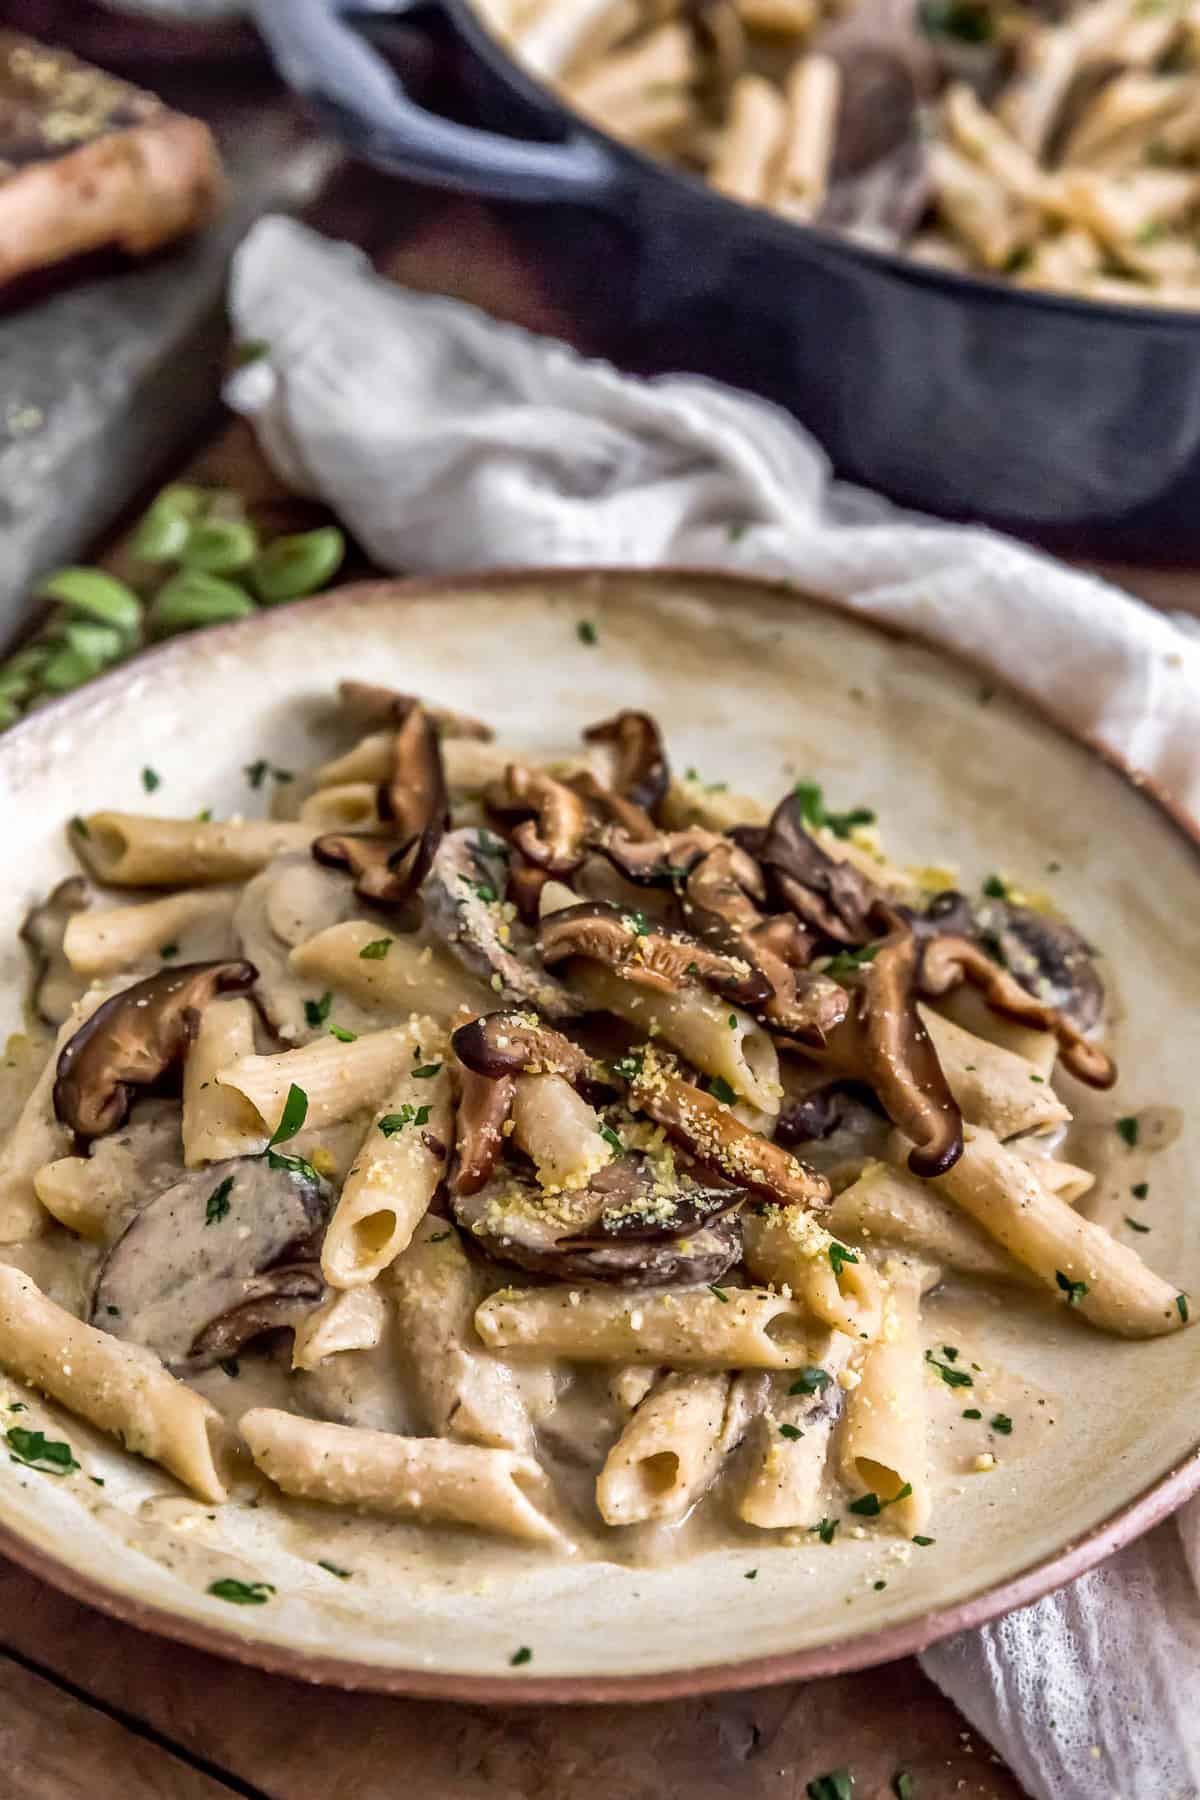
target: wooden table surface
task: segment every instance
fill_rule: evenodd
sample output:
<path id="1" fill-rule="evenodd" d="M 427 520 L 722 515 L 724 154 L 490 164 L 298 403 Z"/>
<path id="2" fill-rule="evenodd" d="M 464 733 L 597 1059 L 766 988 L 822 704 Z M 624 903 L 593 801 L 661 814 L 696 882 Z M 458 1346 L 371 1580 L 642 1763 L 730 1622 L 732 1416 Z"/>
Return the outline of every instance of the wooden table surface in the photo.
<path id="1" fill-rule="evenodd" d="M 84 1607 L 0 1559 L 0 1792 L 10 1800 L 213 1800 L 230 1795 L 292 1800 L 625 1800 L 801 1800 L 814 1777 L 843 1766 L 853 1771 L 855 1800 L 887 1800 L 899 1769 L 912 1771 L 914 1800 L 1020 1800 L 1015 1780 L 911 1661 L 814 1683 L 638 1707 L 488 1709 L 315 1689 L 160 1641 Z M 536 273 L 517 259 L 487 209 L 470 201 L 431 197 L 356 170 L 321 205 L 321 223 L 371 245 L 391 275 L 421 289 L 454 293 L 532 327 L 571 338 L 571 322 L 549 302 Z M 225 421 L 187 469 L 198 479 L 235 481 L 271 530 L 280 529 L 312 512 L 281 495 L 242 426 Z M 1109 571 L 1156 604 L 1200 613 L 1200 587 L 1190 572 Z M 110 566 L 121 567 L 120 538 L 105 554 Z"/>

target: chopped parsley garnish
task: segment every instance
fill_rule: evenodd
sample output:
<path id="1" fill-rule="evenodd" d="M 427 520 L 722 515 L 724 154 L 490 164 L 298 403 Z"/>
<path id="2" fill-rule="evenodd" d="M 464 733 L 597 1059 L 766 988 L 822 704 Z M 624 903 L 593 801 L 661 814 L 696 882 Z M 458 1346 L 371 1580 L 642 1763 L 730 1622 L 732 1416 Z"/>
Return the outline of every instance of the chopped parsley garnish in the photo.
<path id="1" fill-rule="evenodd" d="M 265 759 L 258 759 L 251 764 L 244 766 L 243 771 L 252 789 L 258 790 L 268 774 L 278 783 L 288 783 L 295 778 L 291 771 L 273 766 Z"/>
<path id="2" fill-rule="evenodd" d="M 886 1580 L 878 1579 L 873 1584 L 874 1591 L 881 1591 L 886 1588 L 887 1584 Z"/>
<path id="3" fill-rule="evenodd" d="M 1189 1308 L 1188 1299 L 1185 1294 L 1180 1293 L 1175 1296 L 1175 1305 L 1182 1322 L 1186 1324 L 1189 1319 Z"/>
<path id="4" fill-rule="evenodd" d="M 853 1800 L 854 1780 L 852 1773 L 848 1769 L 843 1768 L 822 1775 L 807 1783 L 805 1792 L 809 1800 Z"/>
<path id="5" fill-rule="evenodd" d="M 920 1547 L 931 1547 L 936 1541 L 934 1538 L 923 1535 L 914 1535 L 911 1541 Z"/>
<path id="6" fill-rule="evenodd" d="M 331 1562 L 320 1558 L 317 1565 L 324 1570 L 340 1579 L 345 1580 L 351 1577 L 352 1571 L 342 1568 Z"/>
<path id="7" fill-rule="evenodd" d="M 385 1136 L 390 1138 L 410 1126 L 422 1127 L 427 1123 L 432 1109 L 430 1104 L 423 1104 L 414 1108 L 410 1103 L 404 1103 L 397 1112 L 384 1115 L 378 1120 L 378 1127 Z"/>
<path id="8" fill-rule="evenodd" d="M 755 1579 L 758 1574 L 758 1569 L 756 1568 L 749 1571 L 744 1572 L 744 1579 L 751 1580 Z"/>
<path id="9" fill-rule="evenodd" d="M 337 1040 L 344 1043 L 356 1042 L 358 1034 L 332 1022 L 329 1026 L 329 1033 Z"/>
<path id="10" fill-rule="evenodd" d="M 447 1240 L 451 1237 L 451 1233 L 448 1229 L 432 1235 L 428 1242 L 434 1244 L 439 1243 Z"/>
<path id="11" fill-rule="evenodd" d="M 1134 1116 L 1126 1116 L 1118 1119 L 1115 1123 L 1115 1129 L 1126 1145 L 1132 1148 L 1137 1145 L 1139 1137 L 1139 1120 Z"/>
<path id="12" fill-rule="evenodd" d="M 779 1431 L 781 1436 L 790 1441 L 797 1441 L 803 1438 L 804 1434 L 802 1430 L 794 1425 L 785 1422 L 779 1425 Z"/>
<path id="13" fill-rule="evenodd" d="M 599 1128 L 602 1137 L 615 1154 L 622 1154 L 624 1147 L 618 1133 L 609 1125 L 603 1122 Z"/>
<path id="14" fill-rule="evenodd" d="M 858 807 L 844 813 L 832 813 L 825 807 L 821 785 L 809 782 L 795 783 L 793 791 L 799 801 L 802 819 L 808 826 L 828 828 L 838 839 L 847 840 L 856 827 L 873 825 L 878 815 L 870 808 Z"/>
<path id="15" fill-rule="evenodd" d="M 90 837 L 90 831 L 84 819 L 78 815 L 74 815 L 70 822 L 70 829 L 77 835 L 85 840 Z"/>
<path id="16" fill-rule="evenodd" d="M 229 1357 L 221 1360 L 219 1365 L 225 1374 L 231 1379 L 237 1379 L 240 1375 L 240 1363 L 236 1357 Z"/>
<path id="17" fill-rule="evenodd" d="M 577 623 L 576 634 L 580 642 L 590 647 L 595 646 L 598 642 L 598 633 L 595 624 L 589 620 L 582 620 Z"/>
<path id="18" fill-rule="evenodd" d="M 1137 1233 L 1146 1234 L 1150 1233 L 1151 1228 L 1128 1215 L 1125 1215 L 1124 1220 L 1125 1224 L 1131 1229 Z"/>
<path id="19" fill-rule="evenodd" d="M 738 1096 L 732 1087 L 723 1077 L 717 1076 L 710 1081 L 710 1092 L 723 1104 L 732 1105 L 737 1103 Z"/>
<path id="20" fill-rule="evenodd" d="M 1036 1084 L 1043 1085 L 1045 1084 L 1045 1077 L 1036 1073 L 1031 1073 L 1030 1077 L 1030 1081 Z"/>
<path id="21" fill-rule="evenodd" d="M 1055 1274 L 1058 1287 L 1064 1293 L 1068 1305 L 1077 1306 L 1089 1292 L 1088 1284 L 1080 1281 L 1073 1281 L 1060 1270 L 1056 1270 Z"/>
<path id="22" fill-rule="evenodd" d="M 1007 1436 L 1012 1434 L 1013 1428 L 1013 1420 L 1008 1416 L 998 1412 L 989 1422 L 991 1429 L 1000 1434 Z"/>
<path id="23" fill-rule="evenodd" d="M 120 1310 L 116 1305 L 108 1304 L 105 1309 L 106 1312 L 109 1316 L 120 1317 Z"/>
<path id="24" fill-rule="evenodd" d="M 910 1483 L 906 1483 L 889 1499 L 882 1499 L 874 1491 L 866 1493 L 850 1504 L 848 1510 L 858 1515 L 868 1517 L 876 1517 L 889 1506 L 911 1497 L 913 1490 Z"/>
<path id="25" fill-rule="evenodd" d="M 856 1252 L 834 1240 L 828 1246 L 828 1258 L 835 1277 L 840 1275 L 844 1266 L 849 1263 L 858 1263 L 860 1259 Z"/>
<path id="26" fill-rule="evenodd" d="M 359 958 L 365 960 L 381 960 L 385 958 L 393 941 L 391 937 L 386 937 L 368 942 L 359 952 Z"/>
<path id="27" fill-rule="evenodd" d="M 25 1403 L 17 1402 L 13 1402 L 8 1405 L 7 1409 L 11 1412 L 23 1412 L 29 1410 Z M 111 1307 L 106 1310 L 112 1312 L 117 1310 Z"/>
<path id="28" fill-rule="evenodd" d="M 722 1288 L 715 1284 L 709 1284 L 709 1291 L 722 1303 L 728 1303 L 728 1295 Z"/>
<path id="29" fill-rule="evenodd" d="M 916 1791 L 912 1775 L 909 1771 L 901 1769 L 894 1773 L 891 1780 L 891 1791 L 896 1800 L 916 1800 Z M 929 1540 L 914 1539 L 913 1542 L 924 1542 Z"/>
<path id="30" fill-rule="evenodd" d="M 738 1025 L 737 1014 L 732 1013 L 728 1015 L 727 1023 L 730 1030 L 736 1030 Z"/>
<path id="31" fill-rule="evenodd" d="M 857 949 L 844 949 L 837 952 L 829 959 L 824 972 L 833 977 L 851 972 L 873 962 L 881 946 L 876 942 Z"/>
<path id="32" fill-rule="evenodd" d="M 429 1063 L 413 1069 L 411 1078 L 421 1080 L 431 1079 L 439 1073 L 442 1067 L 442 1063 Z"/>
<path id="33" fill-rule="evenodd" d="M 154 791 L 161 785 L 161 778 L 157 771 L 151 767 L 147 766 L 141 770 L 141 781 L 144 789 L 148 794 Z"/>
<path id="34" fill-rule="evenodd" d="M 195 816 L 197 822 L 211 822 L 213 817 L 212 808 L 206 807 L 198 812 Z"/>
<path id="35" fill-rule="evenodd" d="M 209 1585 L 207 1592 L 232 1604 L 245 1605 L 262 1605 L 277 1591 L 272 1584 L 261 1581 L 246 1582 L 226 1576 Z"/>
<path id="36" fill-rule="evenodd" d="M 316 1171 L 308 1160 L 300 1157 L 279 1154 L 274 1146 L 293 1138 L 304 1125 L 308 1108 L 307 1093 L 296 1084 L 292 1082 L 277 1126 L 269 1141 L 265 1154 L 269 1166 L 306 1178 L 315 1182 L 318 1178 Z"/>
<path id="37" fill-rule="evenodd" d="M 1149 1183 L 1144 1181 L 1134 1184 L 1131 1188 L 1130 1192 L 1133 1197 L 1138 1200 L 1143 1200 L 1148 1196 L 1149 1190 Z"/>
<path id="38" fill-rule="evenodd" d="M 481 826 L 477 830 L 475 842 L 473 848 L 478 854 L 483 855 L 501 856 L 507 858 L 510 854 L 508 845 L 500 838 Z"/>
<path id="39" fill-rule="evenodd" d="M 230 1201 L 229 1196 L 233 1188 L 235 1178 L 231 1175 L 224 1178 L 208 1197 L 205 1212 L 205 1225 L 207 1226 L 218 1222 L 227 1216 L 230 1210 Z"/>
<path id="40" fill-rule="evenodd" d="M 944 1344 L 941 1347 L 943 1354 L 947 1361 L 956 1362 L 959 1354 L 958 1347 Z"/>
<path id="41" fill-rule="evenodd" d="M 168 960 L 178 955 L 179 947 L 177 943 L 172 942 L 162 945 L 159 950 L 159 955 L 161 959 Z"/>
<path id="42" fill-rule="evenodd" d="M 1003 880 L 998 875 L 992 874 L 986 877 L 982 885 L 982 891 L 985 896 L 1001 900 L 1006 900 L 1008 896 L 1008 889 Z"/>
<path id="43" fill-rule="evenodd" d="M 15 1426 L 8 1428 L 5 1435 L 13 1461 L 44 1472 L 65 1475 L 81 1467 L 67 1443 L 46 1438 L 43 1432 Z"/>
<path id="44" fill-rule="evenodd" d="M 459 880 L 473 892 L 479 900 L 486 904 L 491 904 L 497 901 L 499 897 L 497 890 L 491 883 L 484 881 L 476 881 L 464 875 L 460 875 Z"/>
<path id="45" fill-rule="evenodd" d="M 840 1523 L 837 1518 L 824 1517 L 818 1524 L 808 1529 L 818 1535 L 822 1543 L 828 1545 L 832 1544 Z"/>
<path id="46" fill-rule="evenodd" d="M 809 1365 L 802 1369 L 798 1377 L 788 1390 L 790 1395 L 812 1395 L 822 1392 L 831 1385 L 831 1377 L 821 1366 Z"/>
<path id="47" fill-rule="evenodd" d="M 640 1076 L 642 1069 L 643 1053 L 636 1052 L 627 1054 L 615 1060 L 612 1065 L 614 1073 L 625 1080 L 635 1080 Z"/>
<path id="48" fill-rule="evenodd" d="M 311 1027 L 316 1028 L 322 1025 L 328 1017 L 332 1004 L 332 992 L 327 990 L 318 1000 L 306 999 L 304 1005 L 306 1023 Z"/>
<path id="49" fill-rule="evenodd" d="M 729 524 L 726 533 L 729 543 L 735 543 L 741 540 L 747 528 L 746 521 L 736 521 Z"/>
<path id="50" fill-rule="evenodd" d="M 964 1410 L 961 1414 L 962 1418 L 975 1421 L 982 1419 L 982 1413 L 980 1409 L 976 1408 L 969 1408 Z"/>
<path id="51" fill-rule="evenodd" d="M 933 1350 L 927 1348 L 925 1352 L 925 1361 L 936 1371 L 947 1386 L 953 1388 L 973 1387 L 973 1378 L 963 1370 L 955 1368 L 946 1363 L 938 1361 Z"/>
<path id="52" fill-rule="evenodd" d="M 528 1664 L 532 1659 L 533 1652 L 529 1646 L 520 1646 L 512 1655 L 509 1660 L 511 1666 L 516 1667 Z"/>
<path id="53" fill-rule="evenodd" d="M 624 921 L 638 938 L 649 935 L 650 928 L 649 921 L 644 912 L 635 909 L 624 913 Z"/>

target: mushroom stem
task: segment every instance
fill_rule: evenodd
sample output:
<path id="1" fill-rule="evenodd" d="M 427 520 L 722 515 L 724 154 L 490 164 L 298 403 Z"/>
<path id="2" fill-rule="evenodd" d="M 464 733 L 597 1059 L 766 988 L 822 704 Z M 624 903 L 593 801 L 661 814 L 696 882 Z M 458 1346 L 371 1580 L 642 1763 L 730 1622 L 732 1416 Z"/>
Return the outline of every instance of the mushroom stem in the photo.
<path id="1" fill-rule="evenodd" d="M 936 936 L 926 943 L 920 965 L 920 988 L 929 998 L 941 997 L 966 980 L 980 992 L 987 1006 L 1001 1016 L 1055 1035 L 1065 1067 L 1082 1082 L 1099 1089 L 1109 1089 L 1118 1078 L 1114 1060 L 1098 1045 L 1088 1040 L 1074 1023 L 1059 1009 L 1043 1004 L 1030 995 L 1011 974 L 996 964 L 983 948 L 963 936 Z"/>
<path id="2" fill-rule="evenodd" d="M 779 1146 L 742 1124 L 727 1105 L 678 1076 L 649 1045 L 641 1053 L 640 1066 L 631 1083 L 630 1104 L 664 1126 L 670 1135 L 685 1145 L 698 1162 L 713 1169 L 738 1186 L 784 1203 L 823 1207 L 831 1198 L 830 1183 Z"/>
<path id="3" fill-rule="evenodd" d="M 612 718 L 588 727 L 583 734 L 586 742 L 612 744 L 615 755 L 613 790 L 656 819 L 668 789 L 670 776 L 664 744 L 656 721 L 647 713 L 625 709 Z"/>
<path id="4" fill-rule="evenodd" d="M 481 1075 L 460 1063 L 455 1068 L 459 1097 L 456 1118 L 456 1158 L 449 1186 L 455 1196 L 467 1196 L 478 1192 L 491 1179 L 503 1147 L 505 1126 L 511 1117 L 516 1087 L 516 1077 L 507 1074 L 494 1078 Z"/>

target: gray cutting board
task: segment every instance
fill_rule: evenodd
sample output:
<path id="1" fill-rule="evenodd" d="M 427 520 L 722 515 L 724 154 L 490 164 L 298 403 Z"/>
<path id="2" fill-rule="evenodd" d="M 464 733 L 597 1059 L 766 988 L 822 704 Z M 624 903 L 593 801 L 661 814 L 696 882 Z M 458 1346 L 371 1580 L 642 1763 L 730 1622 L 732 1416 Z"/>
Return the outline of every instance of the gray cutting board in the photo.
<path id="1" fill-rule="evenodd" d="M 195 438 L 217 403 L 224 341 L 223 296 L 229 255 L 253 219 L 270 209 L 300 207 L 316 196 L 338 158 L 333 146 L 314 137 L 286 99 L 256 91 L 222 102 L 215 124 L 231 179 L 230 203 L 221 218 L 196 240 L 146 265 L 86 281 L 0 320 L 0 646 L 10 637 L 38 575 L 81 552 Z"/>

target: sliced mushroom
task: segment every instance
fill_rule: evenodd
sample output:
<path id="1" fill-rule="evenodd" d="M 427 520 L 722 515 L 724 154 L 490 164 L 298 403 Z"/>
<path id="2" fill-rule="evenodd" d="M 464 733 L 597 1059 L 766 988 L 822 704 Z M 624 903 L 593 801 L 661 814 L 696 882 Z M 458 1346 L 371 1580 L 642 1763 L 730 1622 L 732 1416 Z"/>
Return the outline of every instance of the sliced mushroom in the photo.
<path id="1" fill-rule="evenodd" d="M 923 949 L 908 919 L 886 903 L 877 902 L 871 917 L 888 931 L 870 961 L 860 967 L 851 1008 L 845 1020 L 829 1035 L 820 1056 L 849 1077 L 868 1083 L 893 1123 L 901 1126 L 915 1146 L 909 1157 L 909 1168 L 926 1180 L 945 1173 L 963 1154 L 963 1122 L 930 1039 L 917 1011 L 918 972 Z"/>
<path id="2" fill-rule="evenodd" d="M 485 1076 L 462 1065 L 456 1072 L 459 1094 L 456 1116 L 456 1157 L 449 1185 L 453 1195 L 466 1196 L 478 1192 L 492 1177 L 504 1145 L 504 1129 L 512 1114 L 515 1095 L 515 1078 L 509 1075 Z"/>
<path id="3" fill-rule="evenodd" d="M 449 799 L 438 737 L 432 721 L 420 702 L 412 702 L 398 718 L 392 745 L 392 767 L 387 781 L 380 786 L 378 805 L 380 817 L 394 823 L 397 837 L 405 841 L 422 839 L 424 860 L 412 879 L 414 887 L 420 884 L 449 820 Z"/>
<path id="4" fill-rule="evenodd" d="M 140 1209 L 108 1251 L 98 1271 L 91 1308 L 91 1323 L 111 1334 L 154 1350 L 170 1369 L 192 1374 L 230 1355 L 264 1331 L 295 1324 L 322 1300 L 325 1290 L 319 1267 L 320 1244 L 333 1200 L 327 1185 L 273 1167 L 258 1157 L 213 1164 L 187 1174 Z"/>
<path id="5" fill-rule="evenodd" d="M 1034 999 L 1010 972 L 999 966 L 980 945 L 964 937 L 938 936 L 925 945 L 920 968 L 921 991 L 931 997 L 939 997 L 966 980 L 979 990 L 986 1004 L 1001 1016 L 1055 1035 L 1065 1067 L 1080 1080 L 1098 1089 L 1109 1089 L 1118 1078 L 1115 1063 L 1100 1046 L 1086 1038 L 1074 1021 L 1061 1011 Z"/>
<path id="6" fill-rule="evenodd" d="M 548 967 L 578 955 L 600 962 L 631 983 L 668 993 L 702 983 L 734 1003 L 754 1008 L 771 997 L 772 988 L 764 973 L 746 958 L 715 949 L 687 933 L 662 926 L 603 901 L 591 901 L 548 914 L 539 925 L 538 942 Z"/>
<path id="7" fill-rule="evenodd" d="M 439 938 L 448 945 L 470 972 L 486 982 L 506 1005 L 532 1005 L 551 1019 L 577 1016 L 582 1009 L 564 986 L 542 968 L 531 933 L 515 916 L 515 909 L 503 899 L 507 874 L 507 847 L 489 833 L 465 828 L 447 835 L 440 845 L 423 891 L 426 921 Z"/>
<path id="8" fill-rule="evenodd" d="M 546 872 L 562 876 L 573 874 L 584 861 L 590 818 L 586 803 L 574 789 L 543 771 L 515 764 L 508 770 L 504 790 L 505 805 L 495 810 L 526 809 L 536 816 L 523 819 L 513 830 L 513 842 L 525 859 Z M 500 797 L 492 789 L 488 792 L 489 804 Z"/>
<path id="9" fill-rule="evenodd" d="M 34 1014 L 46 1024 L 62 1025 L 86 984 L 72 969 L 64 954 L 63 941 L 68 922 L 76 914 L 87 909 L 91 901 L 91 890 L 83 876 L 73 876 L 57 884 L 47 897 L 29 911 L 20 930 L 20 937 L 31 949 L 35 961 L 31 997 Z"/>
<path id="10" fill-rule="evenodd" d="M 277 858 L 244 886 L 232 918 L 240 952 L 260 970 L 255 999 L 274 1031 L 288 1042 L 301 1042 L 317 1034 L 305 1018 L 305 987 L 290 964 L 291 950 L 323 931 L 362 914 L 350 881 L 339 871 L 318 865 L 307 851 L 294 851 Z"/>
<path id="11" fill-rule="evenodd" d="M 350 870 L 354 876 L 354 891 L 362 899 L 385 910 L 401 908 L 411 900 L 423 876 L 416 875 L 424 858 L 425 844 L 420 836 L 401 841 L 393 837 L 367 833 L 326 834 L 312 842 L 312 854 L 317 862 L 327 867 Z"/>
<path id="12" fill-rule="evenodd" d="M 618 872 L 637 885 L 677 889 L 700 860 L 728 841 L 717 832 L 698 827 L 672 832 L 656 832 L 649 838 L 635 836 L 619 825 L 597 836 L 594 847 L 614 865 Z M 747 858 L 749 868 L 756 868 L 751 859 Z"/>
<path id="13" fill-rule="evenodd" d="M 416 697 L 374 684 L 348 680 L 339 683 L 338 693 L 344 710 L 356 722 L 369 726 L 382 725 L 420 705 L 431 720 L 440 737 L 489 741 L 495 737 L 492 728 L 475 717 L 425 702 Z"/>
<path id="14" fill-rule="evenodd" d="M 522 1074 L 559 1074 L 584 1093 L 612 1092 L 611 1084 L 604 1082 L 593 1059 L 583 1049 L 529 1012 L 505 1011 L 482 1016 L 456 1030 L 451 1041 L 455 1053 L 464 1067 L 491 1080 Z"/>
<path id="15" fill-rule="evenodd" d="M 557 1197 L 552 1206 L 538 1185 L 506 1169 L 478 1193 L 453 1201 L 456 1220 L 494 1260 L 566 1279 L 602 1281 L 624 1286 L 649 1287 L 717 1281 L 741 1254 L 740 1230 L 732 1213 L 744 1196 L 734 1189 L 695 1189 L 693 1195 L 664 1194 L 649 1165 L 629 1156 L 603 1170 L 608 1185 L 595 1178 L 588 1188 Z M 655 1210 L 661 1215 L 661 1231 L 652 1229 Z"/>
<path id="16" fill-rule="evenodd" d="M 671 1136 L 684 1144 L 700 1165 L 714 1170 L 737 1186 L 781 1202 L 811 1206 L 827 1204 L 831 1196 L 828 1180 L 812 1171 L 783 1148 L 743 1125 L 726 1104 L 678 1076 L 670 1063 L 648 1047 L 640 1053 L 639 1066 L 630 1086 L 630 1105 L 664 1126 Z"/>
<path id="17" fill-rule="evenodd" d="M 515 905 L 519 917 L 525 925 L 535 926 L 540 916 L 542 888 L 553 878 L 549 871 L 530 862 L 520 851 L 513 848 L 509 859 L 506 898 Z"/>
<path id="18" fill-rule="evenodd" d="M 1045 1005 L 1056 1010 L 1083 1033 L 1093 1029 L 1103 1016 L 1105 994 L 1092 947 L 1070 923 L 1006 901 L 987 901 L 977 909 L 977 930 L 962 935 L 978 936 L 986 947 L 995 950 L 1018 984 Z"/>
<path id="19" fill-rule="evenodd" d="M 652 840 L 657 834 L 657 827 L 648 813 L 631 799 L 604 785 L 592 771 L 585 769 L 566 777 L 567 784 L 584 800 L 594 821 L 593 831 L 589 836 L 590 847 L 596 847 L 596 828 L 621 830 L 634 842 Z"/>
<path id="20" fill-rule="evenodd" d="M 776 1140 L 786 1145 L 817 1142 L 828 1138 L 848 1124 L 856 1124 L 879 1116 L 873 1093 L 865 1084 L 850 1080 L 836 1079 L 791 1097 L 783 1105 L 776 1124 Z"/>
<path id="21" fill-rule="evenodd" d="M 730 835 L 759 862 L 780 901 L 816 932 L 840 944 L 861 945 L 870 940 L 869 914 L 879 892 L 853 864 L 829 855 L 806 829 L 799 797 L 792 792 L 779 804 L 766 827 L 738 828 Z"/>
<path id="22" fill-rule="evenodd" d="M 583 731 L 585 742 L 611 744 L 616 758 L 612 787 L 615 792 L 631 801 L 656 821 L 669 786 L 670 776 L 665 747 L 656 721 L 647 713 L 625 709 L 611 719 L 599 722 Z"/>
<path id="23" fill-rule="evenodd" d="M 81 1138 L 99 1137 L 123 1124 L 137 1089 L 153 1086 L 180 1064 L 196 1031 L 201 1010 L 220 993 L 245 991 L 258 979 L 252 962 L 230 960 L 186 965 L 160 972 L 132 985 L 100 1006 L 68 1041 L 58 1059 L 53 1095 L 55 1115 Z"/>

